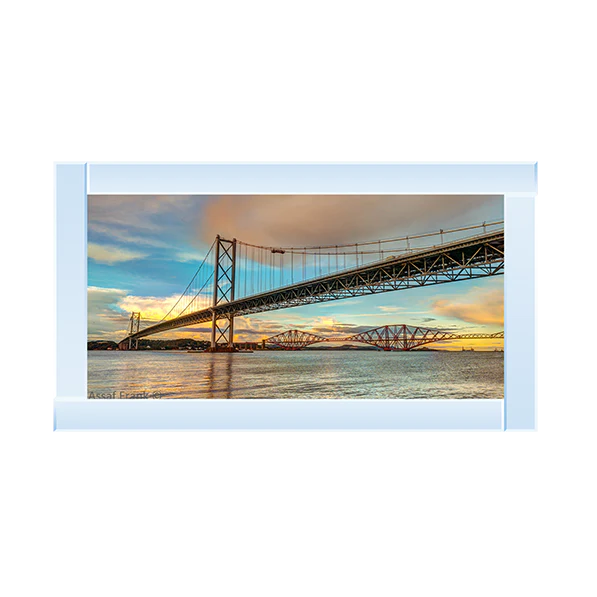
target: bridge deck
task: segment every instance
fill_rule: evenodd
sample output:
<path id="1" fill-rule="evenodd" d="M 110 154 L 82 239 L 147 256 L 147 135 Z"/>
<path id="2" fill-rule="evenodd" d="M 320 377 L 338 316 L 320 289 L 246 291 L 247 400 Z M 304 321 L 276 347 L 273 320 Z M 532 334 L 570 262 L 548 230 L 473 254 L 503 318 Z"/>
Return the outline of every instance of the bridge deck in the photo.
<path id="1" fill-rule="evenodd" d="M 395 257 L 321 277 L 225 303 L 155 324 L 128 336 L 123 341 L 143 337 L 178 328 L 211 321 L 214 311 L 219 319 L 359 296 L 502 274 L 504 270 L 504 230 L 486 234 Z"/>

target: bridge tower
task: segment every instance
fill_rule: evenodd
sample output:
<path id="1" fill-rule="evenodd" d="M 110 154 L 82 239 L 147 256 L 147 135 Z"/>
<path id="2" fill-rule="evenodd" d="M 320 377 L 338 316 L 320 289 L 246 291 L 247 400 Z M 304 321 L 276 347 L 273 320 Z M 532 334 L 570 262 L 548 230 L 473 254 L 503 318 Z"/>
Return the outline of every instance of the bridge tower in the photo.
<path id="1" fill-rule="evenodd" d="M 210 351 L 234 351 L 234 317 L 231 315 L 218 320 L 215 308 L 221 303 L 235 301 L 235 272 L 236 250 L 236 239 L 227 240 L 216 235 L 213 306 L 211 341 Z"/>
<path id="2" fill-rule="evenodd" d="M 141 312 L 132 312 L 130 317 L 129 336 L 128 346 L 128 350 L 132 350 L 133 348 L 132 344 L 133 340 L 130 336 L 135 333 L 139 332 L 140 324 L 140 318 Z M 138 348 L 138 338 L 134 339 L 135 344 L 134 349 L 137 350 Z"/>

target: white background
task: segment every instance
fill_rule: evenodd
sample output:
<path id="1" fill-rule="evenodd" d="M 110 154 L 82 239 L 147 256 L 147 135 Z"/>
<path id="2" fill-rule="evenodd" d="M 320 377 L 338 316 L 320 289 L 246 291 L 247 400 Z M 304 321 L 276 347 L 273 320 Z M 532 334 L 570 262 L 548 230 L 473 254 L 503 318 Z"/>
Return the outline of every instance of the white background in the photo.
<path id="1" fill-rule="evenodd" d="M 597 583 L 589 567 L 595 560 L 595 430 L 593 245 L 595 184 L 594 22 L 587 2 L 324 2 L 122 2 L 7 3 L 0 21 L 1 76 L 2 212 L 2 364 L 0 588 L 4 595 L 260 595 L 596 595 Z M 232 433 L 53 433 L 54 357 L 53 170 L 55 161 L 538 161 L 537 258 L 539 338 L 539 432 L 505 433 L 348 433 L 256 432 Z"/>

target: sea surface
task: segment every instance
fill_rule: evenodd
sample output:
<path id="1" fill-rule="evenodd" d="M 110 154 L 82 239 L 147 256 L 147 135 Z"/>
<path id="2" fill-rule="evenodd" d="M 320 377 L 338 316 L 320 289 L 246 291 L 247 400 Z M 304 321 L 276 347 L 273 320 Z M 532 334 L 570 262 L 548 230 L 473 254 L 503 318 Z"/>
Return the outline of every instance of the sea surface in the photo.
<path id="1" fill-rule="evenodd" d="M 504 352 L 441 352 L 426 351 L 404 352 L 361 351 L 257 351 L 250 353 L 189 353 L 180 351 L 88 351 L 88 398 L 178 399 L 183 398 L 216 399 L 255 399 L 266 398 L 289 399 L 488 399 L 504 398 Z"/>

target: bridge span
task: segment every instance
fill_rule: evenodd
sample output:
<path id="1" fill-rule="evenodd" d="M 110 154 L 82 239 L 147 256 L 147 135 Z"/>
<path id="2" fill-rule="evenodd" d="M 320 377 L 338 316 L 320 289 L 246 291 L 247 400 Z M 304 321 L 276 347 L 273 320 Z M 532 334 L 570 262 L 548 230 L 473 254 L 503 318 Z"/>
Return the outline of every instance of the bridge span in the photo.
<path id="1" fill-rule="evenodd" d="M 294 248 L 265 247 L 217 237 L 202 264 L 174 307 L 161 321 L 140 329 L 140 313 L 131 315 L 129 334 L 118 344 L 121 350 L 134 349 L 139 338 L 171 330 L 208 322 L 212 323 L 211 350 L 234 350 L 234 317 L 304 305 L 497 275 L 504 274 L 504 237 L 503 222 L 492 222 L 467 227 L 408 237 L 339 246 Z M 445 242 L 445 237 L 466 231 L 483 229 L 482 233 Z M 414 247 L 416 239 L 426 240 L 436 236 L 441 242 L 432 246 Z M 495 231 L 487 232 L 487 228 L 497 227 Z M 213 263 L 207 260 L 213 252 Z"/>
<path id="2" fill-rule="evenodd" d="M 265 346 L 269 345 L 287 350 L 301 350 L 311 345 L 322 342 L 334 343 L 341 342 L 358 342 L 368 344 L 386 351 L 409 351 L 431 343 L 459 339 L 504 339 L 504 331 L 489 334 L 477 333 L 461 334 L 453 332 L 419 327 L 402 324 L 397 325 L 387 325 L 356 334 L 342 337 L 325 337 L 312 333 L 299 330 L 289 330 L 266 339 L 263 342 Z"/>

